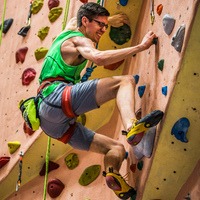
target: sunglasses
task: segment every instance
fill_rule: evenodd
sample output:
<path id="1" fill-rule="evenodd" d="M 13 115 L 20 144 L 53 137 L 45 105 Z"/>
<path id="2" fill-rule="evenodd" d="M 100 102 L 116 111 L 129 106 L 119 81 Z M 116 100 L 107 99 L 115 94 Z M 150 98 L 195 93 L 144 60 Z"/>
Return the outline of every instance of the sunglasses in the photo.
<path id="1" fill-rule="evenodd" d="M 104 28 L 105 26 L 105 29 L 108 29 L 108 24 L 106 24 L 95 19 L 91 19 L 94 21 L 98 24 L 100 28 Z"/>

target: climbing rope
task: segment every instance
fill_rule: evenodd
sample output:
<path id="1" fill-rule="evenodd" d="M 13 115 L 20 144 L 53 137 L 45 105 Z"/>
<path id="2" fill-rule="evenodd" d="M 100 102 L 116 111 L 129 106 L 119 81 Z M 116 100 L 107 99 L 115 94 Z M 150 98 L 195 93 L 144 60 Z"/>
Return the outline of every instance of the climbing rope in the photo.
<path id="1" fill-rule="evenodd" d="M 46 200 L 47 189 L 48 173 L 49 162 L 50 154 L 51 139 L 52 138 L 48 136 L 48 141 L 46 155 L 46 169 L 45 174 L 44 187 L 43 196 L 43 200 Z M 62 32 L 65 29 L 68 15 L 70 3 L 70 0 L 67 0 L 66 3 L 64 17 L 62 25 Z"/>
<path id="2" fill-rule="evenodd" d="M 4 0 L 4 5 L 2 17 L 2 23 L 0 33 L 0 46 L 1 44 L 2 36 L 4 25 L 4 21 L 6 8 L 7 0 Z"/>
<path id="3" fill-rule="evenodd" d="M 65 10 L 64 17 L 62 25 L 62 31 L 65 29 L 67 21 L 69 11 L 70 1 L 71 0 L 67 0 L 66 3 Z"/>
<path id="4" fill-rule="evenodd" d="M 47 188 L 48 174 L 49 168 L 49 164 L 50 152 L 51 138 L 52 137 L 48 137 L 47 149 L 46 154 L 46 167 L 45 174 L 44 189 L 43 196 L 43 200 L 46 200 Z"/>

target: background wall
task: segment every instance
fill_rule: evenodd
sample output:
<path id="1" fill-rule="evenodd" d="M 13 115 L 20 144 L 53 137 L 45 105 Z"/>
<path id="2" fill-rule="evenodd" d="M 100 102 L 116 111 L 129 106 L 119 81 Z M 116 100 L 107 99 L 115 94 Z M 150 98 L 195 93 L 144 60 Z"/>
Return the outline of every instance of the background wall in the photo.
<path id="1" fill-rule="evenodd" d="M 158 37 L 158 44 L 143 52 L 125 61 L 120 67 L 113 71 L 100 67 L 95 69 L 92 78 L 124 74 L 140 75 L 135 94 L 135 111 L 141 108 L 143 116 L 155 109 L 159 109 L 165 112 L 164 118 L 157 128 L 152 158 L 143 158 L 143 168 L 131 171 L 129 166 L 135 166 L 142 160 L 137 160 L 133 154 L 133 150 L 126 142 L 125 137 L 121 135 L 122 126 L 120 117 L 114 101 L 109 102 L 96 111 L 86 113 L 86 126 L 108 136 L 121 141 L 129 152 L 129 158 L 124 161 L 121 171 L 122 175 L 128 173 L 128 179 L 131 185 L 137 188 L 138 194 L 136 199 L 183 199 L 188 195 L 196 200 L 199 196 L 199 160 L 199 133 L 200 103 L 198 88 L 200 83 L 198 58 L 199 52 L 199 26 L 200 22 L 199 1 L 195 0 L 191 1 L 181 0 L 174 2 L 154 0 L 154 6 L 155 20 L 152 26 L 150 19 L 150 11 L 151 5 L 149 1 L 128 1 L 127 6 L 121 6 L 117 0 L 106 0 L 105 7 L 112 13 L 124 12 L 129 16 L 132 35 L 131 39 L 123 45 L 116 45 L 109 37 L 109 30 L 103 37 L 99 45 L 99 49 L 114 49 L 138 44 L 148 30 L 154 30 Z M 31 28 L 25 38 L 17 34 L 20 29 L 25 26 L 29 8 L 29 1 L 16 0 L 16 1 L 7 1 L 5 12 L 5 19 L 14 18 L 13 24 L 7 33 L 2 35 L 0 54 L 0 106 L 1 116 L 0 127 L 1 131 L 0 150 L 0 157 L 10 157 L 10 161 L 0 169 L 0 199 L 41 199 L 43 195 L 44 178 L 38 175 L 45 161 L 45 155 L 47 143 L 47 136 L 40 130 L 30 136 L 23 132 L 23 121 L 18 106 L 19 100 L 35 95 L 38 84 L 38 79 L 43 59 L 37 61 L 34 54 L 36 49 L 42 47 L 49 48 L 53 39 L 59 34 L 62 29 L 65 8 L 67 1 L 60 1 L 59 7 L 63 8 L 62 14 L 55 22 L 51 23 L 48 18 L 49 11 L 48 1 L 44 0 L 42 9 L 36 14 L 31 17 Z M 100 164 L 103 171 L 103 157 L 97 154 L 73 150 L 70 146 L 52 140 L 50 159 L 59 164 L 59 168 L 49 173 L 49 179 L 58 178 L 65 184 L 65 188 L 57 199 L 88 199 L 92 200 L 117 199 L 113 193 L 106 186 L 104 177 L 100 176 L 92 183 L 86 187 L 78 185 L 78 179 L 85 168 L 93 164 Z M 176 121 L 182 117 L 187 117 L 191 123 L 187 133 L 188 143 L 179 142 L 171 133 L 171 129 Z M 183 46 L 181 52 L 177 52 L 170 43 L 182 23 L 186 26 Z M 71 151 L 78 154 L 80 161 L 79 166 L 72 171 L 66 167 L 64 159 Z M 176 21 L 171 34 L 167 35 L 163 30 L 162 19 L 165 14 L 170 14 Z M 23 86 L 21 77 L 24 70 L 29 67 L 34 68 L 36 72 L 36 76 L 29 86 Z M 22 181 L 19 191 L 15 192 L 16 183 L 19 173 L 19 152 L 24 152 L 23 160 Z M 22 47 L 29 47 L 23 63 L 16 63 L 15 52 Z M 76 15 L 77 10 L 82 3 L 78 0 L 70 1 L 69 13 L 67 20 Z M 8 145 L 9 141 L 19 141 L 22 146 L 13 154 L 9 153 Z M 42 41 L 38 38 L 37 33 L 40 28 L 46 26 L 50 27 L 48 36 Z M 139 97 L 137 90 L 142 85 L 147 86 L 143 98 Z M 163 3 L 163 10 L 160 16 L 156 13 L 157 5 Z M 164 58 L 164 67 L 162 72 L 158 68 L 158 62 Z M 168 92 L 166 96 L 162 94 L 162 86 L 167 86 Z M 0 6 L 0 20 L 1 22 L 4 7 Z M 48 194 L 46 199 L 51 199 Z"/>

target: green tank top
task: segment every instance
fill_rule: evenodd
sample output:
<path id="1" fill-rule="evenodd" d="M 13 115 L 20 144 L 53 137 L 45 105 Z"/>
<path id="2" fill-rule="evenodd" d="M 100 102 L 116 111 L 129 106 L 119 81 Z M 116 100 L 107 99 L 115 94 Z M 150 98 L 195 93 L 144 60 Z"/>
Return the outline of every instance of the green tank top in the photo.
<path id="1" fill-rule="evenodd" d="M 46 79 L 49 78 L 63 77 L 66 81 L 74 83 L 80 82 L 80 74 L 84 67 L 85 67 L 87 60 L 86 60 L 79 65 L 75 66 L 72 66 L 65 63 L 62 57 L 60 49 L 63 42 L 68 39 L 74 37 L 79 36 L 84 37 L 84 36 L 81 32 L 73 31 L 65 31 L 67 32 L 62 32 L 53 42 L 53 43 L 46 56 L 45 57 L 42 67 L 42 70 L 40 75 L 39 80 L 40 83 Z"/>

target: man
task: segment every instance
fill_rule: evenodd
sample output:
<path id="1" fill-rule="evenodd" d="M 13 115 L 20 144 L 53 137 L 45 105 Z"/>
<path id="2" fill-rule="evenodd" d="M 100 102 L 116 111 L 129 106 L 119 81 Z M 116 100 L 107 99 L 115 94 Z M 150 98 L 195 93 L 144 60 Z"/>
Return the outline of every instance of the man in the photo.
<path id="1" fill-rule="evenodd" d="M 108 101 L 115 98 L 120 112 L 124 127 L 127 133 L 127 139 L 129 143 L 134 145 L 141 141 L 143 135 L 148 130 L 147 126 L 151 127 L 157 124 L 162 117 L 162 111 L 157 111 L 152 115 L 147 116 L 141 120 L 133 123 L 133 119 L 136 119 L 134 108 L 134 93 L 135 83 L 132 75 L 121 76 L 117 76 L 80 82 L 80 73 L 84 68 L 88 60 L 99 66 L 115 63 L 151 47 L 153 39 L 157 36 L 152 32 L 148 32 L 140 44 L 136 46 L 121 49 L 101 51 L 96 49 L 95 46 L 108 27 L 108 22 L 109 12 L 104 8 L 98 4 L 90 2 L 81 6 L 77 14 L 77 30 L 71 30 L 63 31 L 54 41 L 45 58 L 39 80 L 41 84 L 39 90 L 42 91 L 42 99 L 39 105 L 39 114 L 42 128 L 46 134 L 63 142 L 70 144 L 73 148 L 100 153 L 105 155 L 104 161 L 105 167 L 105 175 L 107 184 L 115 193 L 120 199 L 127 199 L 136 193 L 134 189 L 128 185 L 119 173 L 120 168 L 126 154 L 124 147 L 120 142 L 90 130 L 85 127 L 80 123 L 76 122 L 76 117 L 88 111 L 98 108 L 103 104 Z"/>

